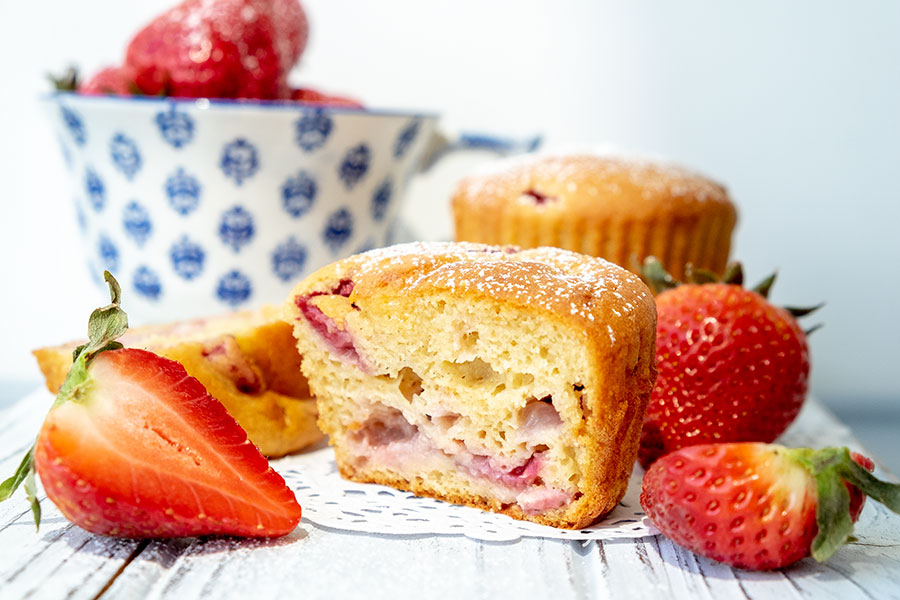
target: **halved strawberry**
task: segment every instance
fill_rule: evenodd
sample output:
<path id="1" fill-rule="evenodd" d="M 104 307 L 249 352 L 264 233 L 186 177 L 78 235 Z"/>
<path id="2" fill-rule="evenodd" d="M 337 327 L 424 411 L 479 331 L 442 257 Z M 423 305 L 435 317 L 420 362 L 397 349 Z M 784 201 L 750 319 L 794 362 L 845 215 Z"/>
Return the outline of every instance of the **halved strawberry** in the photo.
<path id="1" fill-rule="evenodd" d="M 900 512 L 900 485 L 882 482 L 871 475 L 872 461 L 845 448 L 789 449 L 778 445 L 746 442 L 739 443 L 695 445 L 677 450 L 659 459 L 647 470 L 642 481 L 641 504 L 654 525 L 665 535 L 691 551 L 737 567 L 759 570 L 781 568 L 811 555 L 818 561 L 827 560 L 849 539 L 866 497 L 870 496 L 895 512 Z"/>
<path id="2" fill-rule="evenodd" d="M 32 466 L 38 471 L 47 495 L 69 520 L 92 533 L 125 537 L 175 537 L 220 534 L 261 537 L 281 536 L 295 529 L 302 512 L 289 488 L 218 401 L 178 363 L 143 350 L 122 348 L 114 339 L 127 328 L 127 318 L 119 306 L 119 287 L 107 272 L 113 302 L 108 306 L 93 312 L 89 325 L 90 343 L 75 350 L 75 362 L 31 450 L 14 477 L 0 484 L 0 500 L 6 499 L 23 480 L 39 524 L 40 512 L 34 493 Z"/>

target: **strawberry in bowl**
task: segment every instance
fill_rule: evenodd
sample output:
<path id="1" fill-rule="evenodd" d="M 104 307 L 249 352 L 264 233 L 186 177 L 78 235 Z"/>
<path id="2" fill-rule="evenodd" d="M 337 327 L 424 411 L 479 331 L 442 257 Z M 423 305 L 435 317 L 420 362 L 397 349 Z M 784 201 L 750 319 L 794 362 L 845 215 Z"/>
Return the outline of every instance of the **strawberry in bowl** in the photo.
<path id="1" fill-rule="evenodd" d="M 363 108 L 358 101 L 341 96 L 325 94 L 311 88 L 290 88 L 287 76 L 299 60 L 308 42 L 309 26 L 305 12 L 297 0 L 185 0 L 158 16 L 137 32 L 129 42 L 122 65 L 104 67 L 80 84 L 74 77 L 55 80 L 57 89 L 89 95 L 140 95 L 164 97 L 272 100 L 292 101 L 352 108 Z"/>
<path id="2" fill-rule="evenodd" d="M 308 37 L 308 27 L 305 15 L 297 0 L 218 0 L 211 2 L 200 0 L 186 0 L 156 18 L 133 37 L 126 52 L 125 65 L 133 74 L 136 87 L 142 94 L 187 97 L 276 99 L 285 97 L 287 75 L 302 53 Z"/>
<path id="3" fill-rule="evenodd" d="M 425 111 L 365 109 L 357 100 L 307 87 L 293 89 L 287 77 L 305 49 L 309 24 L 298 0 L 187 0 L 158 16 L 133 37 L 122 63 L 103 70 L 80 84 L 75 77 L 65 77 L 43 103 L 65 159 L 70 195 L 89 271 L 100 288 L 104 269 L 112 272 L 129 293 L 129 313 L 135 325 L 183 320 L 284 301 L 297 280 L 326 264 L 358 252 L 413 238 L 409 226 L 400 222 L 405 189 L 412 178 L 446 152 L 480 147 L 465 136 L 446 136 L 438 130 L 437 115 Z M 495 152 L 509 155 L 532 148 L 536 140 L 496 140 Z"/>
<path id="4" fill-rule="evenodd" d="M 329 94 L 310 88 L 296 88 L 290 90 L 290 96 L 291 100 L 315 104 L 330 106 L 339 106 L 351 108 L 363 108 L 363 105 L 355 99 L 344 96 Z"/>

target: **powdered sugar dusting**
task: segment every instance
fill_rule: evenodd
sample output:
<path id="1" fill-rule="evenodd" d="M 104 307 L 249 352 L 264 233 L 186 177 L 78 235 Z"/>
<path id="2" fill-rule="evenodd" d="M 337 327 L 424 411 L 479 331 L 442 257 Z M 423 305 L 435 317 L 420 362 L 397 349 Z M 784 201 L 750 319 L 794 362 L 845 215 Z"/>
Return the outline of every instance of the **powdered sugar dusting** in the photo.
<path id="1" fill-rule="evenodd" d="M 498 298 L 518 305 L 555 313 L 564 313 L 583 320 L 590 327 L 630 318 L 635 312 L 647 309 L 654 302 L 645 285 L 632 273 L 601 258 L 591 257 L 556 248 L 544 247 L 526 250 L 469 243 L 418 242 L 373 250 L 336 263 L 328 277 L 352 279 L 360 289 L 368 282 L 392 281 L 408 294 L 438 289 L 459 297 L 470 295 Z M 610 340 L 615 343 L 615 335 L 611 333 Z"/>
<path id="2" fill-rule="evenodd" d="M 457 195 L 473 203 L 502 201 L 521 203 L 521 193 L 529 188 L 555 197 L 559 202 L 554 204 L 552 210 L 564 210 L 567 204 L 585 202 L 595 205 L 622 196 L 638 195 L 647 202 L 662 202 L 674 198 L 699 202 L 730 202 L 723 186 L 696 172 L 663 160 L 603 153 L 583 153 L 528 155 L 497 161 L 461 183 Z"/>

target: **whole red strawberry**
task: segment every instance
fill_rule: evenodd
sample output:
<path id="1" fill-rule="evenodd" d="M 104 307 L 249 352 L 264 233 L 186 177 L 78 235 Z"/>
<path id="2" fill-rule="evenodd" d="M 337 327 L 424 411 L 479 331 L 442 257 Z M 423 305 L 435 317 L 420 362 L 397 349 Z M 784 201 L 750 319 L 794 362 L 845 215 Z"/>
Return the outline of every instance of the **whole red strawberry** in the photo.
<path id="1" fill-rule="evenodd" d="M 757 443 L 732 443 L 691 446 L 671 453 L 657 460 L 644 475 L 640 502 L 649 518 L 662 533 L 680 545 L 696 553 L 737 567 L 759 570 L 781 568 L 811 555 L 818 561 L 826 560 L 848 541 L 867 495 L 882 503 L 894 512 L 900 512 L 900 485 L 881 482 L 870 474 L 872 461 L 845 448 L 789 449 L 778 445 Z"/>
<path id="2" fill-rule="evenodd" d="M 278 52 L 285 58 L 285 64 L 294 65 L 298 62 L 304 51 L 308 40 L 309 28 L 307 17 L 298 0 L 273 0 L 272 8 L 278 35 L 279 44 L 284 47 Z"/>
<path id="3" fill-rule="evenodd" d="M 187 0 L 162 14 L 135 35 L 127 49 L 126 66 L 133 70 L 137 88 L 144 94 L 193 97 L 277 99 L 285 95 L 287 75 L 305 46 L 307 27 L 305 15 L 296 0 Z"/>
<path id="4" fill-rule="evenodd" d="M 36 499 L 34 471 L 38 472 L 47 495 L 69 520 L 92 533 L 133 538 L 160 538 L 220 534 L 261 537 L 283 536 L 295 528 L 302 513 L 292 492 L 221 404 L 178 363 L 143 350 L 124 348 L 113 339 L 125 331 L 128 321 L 118 305 L 119 288 L 108 272 L 113 304 L 93 312 L 89 325 L 90 343 L 77 349 L 73 366 L 45 420 L 35 444 L 13 477 L 0 484 L 0 500 L 6 500 L 23 481 L 38 524 L 41 511 Z"/>
<path id="5" fill-rule="evenodd" d="M 641 464 L 646 466 L 664 454 L 689 445 L 717 442 L 755 441 L 773 442 L 797 416 L 805 399 L 810 366 L 806 336 L 789 310 L 770 304 L 765 297 L 774 280 L 774 275 L 752 290 L 743 288 L 740 266 L 735 264 L 726 275 L 725 282 L 717 282 L 707 274 L 700 274 L 702 282 L 672 286 L 671 279 L 652 258 L 644 273 L 658 289 L 664 281 L 671 288 L 657 295 L 657 380 L 646 411 L 639 454 Z M 807 314 L 815 309 L 794 309 L 794 315 Z"/>
<path id="6" fill-rule="evenodd" d="M 310 88 L 295 88 L 290 90 L 290 99 L 295 101 L 332 106 L 363 109 L 363 105 L 357 100 L 347 97 L 327 94 Z"/>
<path id="7" fill-rule="evenodd" d="M 134 88 L 134 78 L 131 72 L 127 68 L 118 66 L 103 68 L 85 81 L 78 84 L 77 91 L 82 94 L 89 95 L 132 95 Z"/>

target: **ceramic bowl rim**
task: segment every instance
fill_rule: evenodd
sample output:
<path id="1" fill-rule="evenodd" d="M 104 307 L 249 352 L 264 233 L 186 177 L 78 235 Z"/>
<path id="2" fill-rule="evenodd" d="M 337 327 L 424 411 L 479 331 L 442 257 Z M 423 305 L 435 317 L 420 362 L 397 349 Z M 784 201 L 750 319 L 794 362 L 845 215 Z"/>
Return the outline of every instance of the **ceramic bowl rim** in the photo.
<path id="1" fill-rule="evenodd" d="M 337 113 L 378 117 L 401 117 L 438 120 L 439 116 L 438 112 L 417 110 L 358 108 L 328 105 L 290 100 L 226 99 L 202 98 L 186 98 L 154 96 L 86 95 L 68 91 L 42 93 L 39 97 L 41 101 L 52 102 L 64 99 L 73 103 L 97 104 L 108 103 L 122 104 L 135 103 L 153 106 L 169 106 L 174 104 L 204 112 L 214 108 L 233 109 L 244 111 L 251 111 L 295 113 L 299 111 L 322 110 L 330 114 Z"/>

